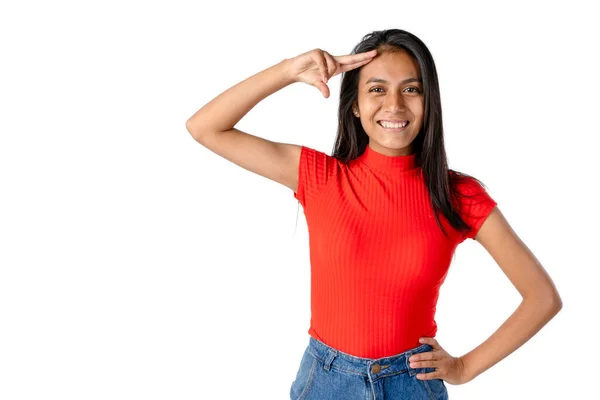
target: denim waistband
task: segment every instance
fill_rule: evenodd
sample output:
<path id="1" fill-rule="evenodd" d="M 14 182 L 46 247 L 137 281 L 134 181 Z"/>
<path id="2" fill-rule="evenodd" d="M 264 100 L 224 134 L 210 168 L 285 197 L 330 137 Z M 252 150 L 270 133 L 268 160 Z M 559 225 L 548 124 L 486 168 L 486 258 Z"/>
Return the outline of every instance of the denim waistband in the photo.
<path id="1" fill-rule="evenodd" d="M 379 378 L 408 372 L 412 376 L 420 372 L 418 368 L 412 368 L 409 364 L 409 359 L 412 354 L 426 352 L 434 349 L 428 344 L 424 344 L 399 354 L 375 359 L 358 357 L 340 351 L 310 336 L 308 350 L 314 357 L 323 363 L 324 369 L 328 371 L 332 368 L 342 371 L 368 377 L 373 381 Z"/>

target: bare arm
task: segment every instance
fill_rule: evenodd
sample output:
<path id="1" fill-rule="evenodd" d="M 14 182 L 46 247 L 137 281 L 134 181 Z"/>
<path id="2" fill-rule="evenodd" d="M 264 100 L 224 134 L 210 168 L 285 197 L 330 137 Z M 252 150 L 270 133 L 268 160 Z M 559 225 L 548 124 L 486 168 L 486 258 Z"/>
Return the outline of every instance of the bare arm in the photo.
<path id="1" fill-rule="evenodd" d="M 461 357 L 463 362 L 466 381 L 470 381 L 509 355 L 525 343 L 552 319 L 562 309 L 562 301 L 552 280 L 538 260 L 513 230 L 497 207 L 496 207 L 481 227 L 476 237 L 477 241 L 484 246 L 519 292 L 523 298 L 519 306 L 499 328 L 486 340 L 474 349 Z"/>
<path id="2" fill-rule="evenodd" d="M 196 137 L 213 133 L 227 131 L 231 129 L 253 108 L 261 101 L 270 95 L 295 82 L 288 66 L 290 60 L 286 59 L 250 77 L 230 88 L 205 105 L 186 121 L 186 127 L 190 133 Z"/>
<path id="3" fill-rule="evenodd" d="M 195 140 L 213 152 L 248 170 L 278 182 L 296 191 L 298 168 L 301 146 L 293 144 L 274 142 L 233 128 L 254 106 L 265 98 L 295 81 L 291 75 L 288 66 L 289 59 L 285 59 L 228 89 L 196 112 L 186 123 L 186 128 Z"/>
<path id="4" fill-rule="evenodd" d="M 329 78 L 346 71 L 365 65 L 376 55 L 376 51 L 342 56 L 333 56 L 323 50 L 315 49 L 290 59 L 286 59 L 248 78 L 223 92 L 196 112 L 186 123 L 186 128 L 195 140 L 210 150 L 244 168 L 285 185 L 296 192 L 298 183 L 298 171 L 301 146 L 293 144 L 274 142 L 233 128 L 255 105 L 271 94 L 294 82 L 304 82 L 318 88 L 325 97 L 329 97 L 329 90 L 326 83 Z"/>

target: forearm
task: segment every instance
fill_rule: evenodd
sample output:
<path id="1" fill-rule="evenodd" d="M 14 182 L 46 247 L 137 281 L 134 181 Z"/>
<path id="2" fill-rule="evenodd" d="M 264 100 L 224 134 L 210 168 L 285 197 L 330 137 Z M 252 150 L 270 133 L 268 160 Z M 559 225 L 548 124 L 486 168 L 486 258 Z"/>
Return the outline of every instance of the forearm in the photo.
<path id="1" fill-rule="evenodd" d="M 294 82 L 288 68 L 288 58 L 248 78 L 225 91 L 198 110 L 186 123 L 186 127 L 191 134 L 196 135 L 205 132 L 212 133 L 225 131 L 231 129 L 257 104 L 265 98 L 279 90 Z"/>
<path id="2" fill-rule="evenodd" d="M 468 382 L 510 354 L 526 342 L 534 335 L 551 319 L 557 314 L 561 306 L 550 297 L 524 298 L 517 309 L 513 313 L 489 338 L 473 350 L 460 357 L 463 361 L 465 374 Z"/>

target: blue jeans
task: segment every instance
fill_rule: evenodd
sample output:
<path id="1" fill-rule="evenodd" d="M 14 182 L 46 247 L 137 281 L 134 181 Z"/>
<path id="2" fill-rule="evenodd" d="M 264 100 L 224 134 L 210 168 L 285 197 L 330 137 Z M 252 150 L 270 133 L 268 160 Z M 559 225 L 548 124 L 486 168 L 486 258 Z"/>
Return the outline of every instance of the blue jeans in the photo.
<path id="1" fill-rule="evenodd" d="M 432 347 L 428 344 L 424 344 L 396 355 L 377 359 L 364 358 L 353 356 L 335 349 L 310 336 L 308 345 L 302 357 L 299 369 L 290 389 L 290 400 L 323 400 L 334 399 L 355 400 L 384 400 L 399 399 L 448 400 L 448 395 L 446 385 L 442 379 L 421 380 L 416 378 L 416 374 L 434 372 L 434 368 L 411 368 L 408 359 L 412 354 L 431 351 Z"/>

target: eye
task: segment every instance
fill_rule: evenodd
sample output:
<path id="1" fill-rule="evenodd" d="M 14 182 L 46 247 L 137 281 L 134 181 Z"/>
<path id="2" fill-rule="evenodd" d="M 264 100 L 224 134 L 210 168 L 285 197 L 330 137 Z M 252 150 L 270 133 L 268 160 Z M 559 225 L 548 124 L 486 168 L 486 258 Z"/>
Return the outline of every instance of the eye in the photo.
<path id="1" fill-rule="evenodd" d="M 413 89 L 415 90 L 409 93 L 421 93 L 421 90 L 419 88 L 415 87 L 409 87 L 406 89 Z M 376 89 L 383 89 L 380 87 L 374 87 L 370 89 L 369 92 L 373 92 Z"/>

